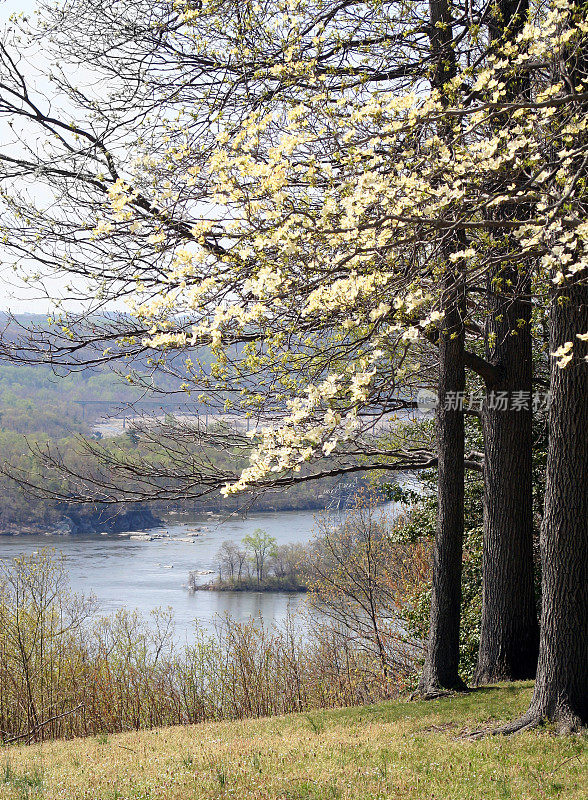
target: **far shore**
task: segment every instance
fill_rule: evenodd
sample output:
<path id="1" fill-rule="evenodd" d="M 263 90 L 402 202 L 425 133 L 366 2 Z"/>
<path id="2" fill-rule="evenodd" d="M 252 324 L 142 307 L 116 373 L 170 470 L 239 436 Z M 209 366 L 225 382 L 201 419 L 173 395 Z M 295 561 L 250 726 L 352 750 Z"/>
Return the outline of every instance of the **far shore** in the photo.
<path id="1" fill-rule="evenodd" d="M 0 527 L 0 537 L 23 536 L 65 536 L 145 532 L 166 526 L 189 524 L 195 520 L 200 524 L 207 518 L 216 518 L 240 513 L 238 507 L 225 507 L 217 504 L 207 505 L 199 509 L 160 509 L 154 506 L 154 514 L 149 507 L 142 509 L 139 514 L 135 508 L 124 512 L 125 520 L 122 525 L 116 523 L 114 515 L 107 525 L 103 521 L 107 516 L 102 511 L 82 513 L 69 511 L 56 520 L 46 523 L 5 523 L 4 527 Z M 325 512 L 328 507 L 324 496 L 296 503 L 273 504 L 261 501 L 248 509 L 249 513 L 276 514 L 298 512 Z"/>

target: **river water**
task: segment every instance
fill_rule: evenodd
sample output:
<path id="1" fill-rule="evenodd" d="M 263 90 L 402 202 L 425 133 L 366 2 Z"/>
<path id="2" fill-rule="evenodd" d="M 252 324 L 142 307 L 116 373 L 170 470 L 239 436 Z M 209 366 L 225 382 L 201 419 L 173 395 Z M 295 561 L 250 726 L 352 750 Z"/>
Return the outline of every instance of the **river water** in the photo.
<path id="1" fill-rule="evenodd" d="M 265 624 L 282 623 L 289 612 L 301 610 L 305 602 L 305 594 L 280 593 L 187 591 L 189 571 L 196 571 L 198 582 L 206 583 L 212 576 L 206 572 L 215 569 L 217 551 L 224 540 L 237 542 L 257 528 L 263 528 L 281 544 L 306 542 L 311 539 L 316 527 L 316 512 L 297 511 L 291 512 L 252 513 L 246 518 L 204 516 L 186 523 L 179 521 L 147 532 L 144 539 L 132 538 L 128 535 L 13 536 L 0 538 L 0 560 L 50 547 L 65 555 L 72 589 L 78 593 L 95 596 L 103 613 L 107 614 L 122 608 L 135 609 L 145 615 L 157 607 L 173 609 L 176 623 L 176 638 L 179 643 L 187 640 L 196 622 L 207 630 L 211 629 L 217 616 L 229 613 L 233 618 L 243 621 L 261 616 Z M 168 537 L 149 540 L 146 536 L 168 534 Z M 202 529 L 198 536 L 193 535 L 196 528 Z"/>

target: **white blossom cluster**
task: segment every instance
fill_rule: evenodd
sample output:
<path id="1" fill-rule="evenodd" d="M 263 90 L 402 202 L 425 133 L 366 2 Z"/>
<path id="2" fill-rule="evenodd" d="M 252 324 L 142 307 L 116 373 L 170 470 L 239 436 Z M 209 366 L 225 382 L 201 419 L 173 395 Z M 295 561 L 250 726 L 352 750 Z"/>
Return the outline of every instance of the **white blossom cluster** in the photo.
<path id="1" fill-rule="evenodd" d="M 260 347 L 244 348 L 243 362 L 251 371 L 264 369 L 278 375 L 288 410 L 278 426 L 257 431 L 250 467 L 224 493 L 236 492 L 275 473 L 294 470 L 317 456 L 330 455 L 360 427 L 359 412 L 390 379 L 397 388 L 420 368 L 418 349 L 444 321 L 440 300 L 444 276 L 449 269 L 474 285 L 486 274 L 491 258 L 492 212 L 504 206 L 533 210 L 518 219 L 514 212 L 511 232 L 518 242 L 519 256 L 536 259 L 533 292 L 544 297 L 551 287 L 563 287 L 586 271 L 588 263 L 588 224 L 579 212 L 587 192 L 576 171 L 586 157 L 588 118 L 572 110 L 574 97 L 588 93 L 586 84 L 570 88 L 556 82 L 538 88 L 529 102 L 511 102 L 507 93 L 509 78 L 535 63 L 556 64 L 561 53 L 588 34 L 588 21 L 572 20 L 569 0 L 554 0 L 539 21 L 528 21 L 515 42 L 498 49 L 475 68 L 465 68 L 447 84 L 445 97 L 438 90 L 398 93 L 383 91 L 370 96 L 350 90 L 334 97 L 322 88 L 313 56 L 302 58 L 293 34 L 284 63 L 267 66 L 262 78 L 305 75 L 310 86 L 289 109 L 260 107 L 235 126 L 218 120 L 216 146 L 203 162 L 194 163 L 191 141 L 172 146 L 156 167 L 170 176 L 155 198 L 160 205 L 185 194 L 189 202 L 191 187 L 207 185 L 211 217 L 192 223 L 190 244 L 172 248 L 167 279 L 159 295 L 133 305 L 132 312 L 152 327 L 144 344 L 157 348 L 211 346 L 223 365 L 227 363 L 226 347 L 254 332 Z M 326 334 L 339 356 L 323 369 L 321 381 L 305 382 L 288 374 L 301 353 L 319 347 Z M 133 190 L 119 181 L 109 191 L 114 223 L 132 223 Z M 215 11 L 212 0 L 196 8 L 179 5 L 187 25 Z M 562 369 L 574 359 L 574 341 L 567 341 L 551 353 Z M 440 245 L 454 229 L 462 231 L 465 244 L 446 253 Z M 164 222 L 147 237 L 150 245 L 164 250 L 168 237 Z M 294 30 L 303 5 L 290 2 L 289 30 Z M 113 223 L 104 218 L 93 231 L 94 236 L 110 235 Z M 176 318 L 191 314 L 196 320 L 188 331 L 177 327 Z M 523 170 L 526 176 L 525 186 L 504 179 Z M 452 124 L 451 140 L 438 132 L 441 121 Z M 224 252 L 210 248 L 214 232 Z M 577 331 L 577 340 L 587 341 L 588 333 Z"/>

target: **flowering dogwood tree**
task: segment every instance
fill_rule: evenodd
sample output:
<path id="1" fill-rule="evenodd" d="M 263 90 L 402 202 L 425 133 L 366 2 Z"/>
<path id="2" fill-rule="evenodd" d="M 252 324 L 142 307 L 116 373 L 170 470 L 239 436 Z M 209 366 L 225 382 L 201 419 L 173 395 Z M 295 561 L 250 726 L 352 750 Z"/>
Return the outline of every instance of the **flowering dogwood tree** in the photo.
<path id="1" fill-rule="evenodd" d="M 225 404 L 268 420 L 253 433 L 250 464 L 238 475 L 215 477 L 224 494 L 280 484 L 336 453 L 352 459 L 349 468 L 431 466 L 436 457 L 414 444 L 385 448 L 369 433 L 375 410 L 383 415 L 409 404 L 414 388 L 434 384 L 432 346 L 439 347 L 441 411 L 448 391 L 463 391 L 466 366 L 492 385 L 502 368 L 492 361 L 508 337 L 523 336 L 548 310 L 554 396 L 544 531 L 544 614 L 538 686 L 527 725 L 546 715 L 573 725 L 587 717 L 582 678 L 569 664 L 587 661 L 577 613 L 562 603 L 557 589 L 571 576 L 586 610 L 586 569 L 572 563 L 572 541 L 585 546 L 585 447 L 572 447 L 573 433 L 586 422 L 586 276 L 588 225 L 586 221 L 586 25 L 580 3 L 558 0 L 532 12 L 513 14 L 494 39 L 493 15 L 506 15 L 508 2 L 455 14 L 448 3 L 422 5 L 287 2 L 238 4 L 212 0 L 168 6 L 146 26 L 135 19 L 141 41 L 151 41 L 152 93 L 165 87 L 165 69 L 158 59 L 157 30 L 178 62 L 192 66 L 189 78 L 167 94 L 164 110 L 135 147 L 125 138 L 130 119 L 118 108 L 119 152 L 136 151 L 121 170 L 104 134 L 42 116 L 68 165 L 4 157 L 15 178 L 36 171 L 51 182 L 62 181 L 79 206 L 73 219 L 29 208 L 19 195 L 5 198 L 17 224 L 6 236 L 8 246 L 33 250 L 42 263 L 46 246 L 65 273 L 81 274 L 100 285 L 100 303 L 114 294 L 130 297 L 130 317 L 102 326 L 96 341 L 159 353 L 181 355 L 183 388 L 206 401 L 223 395 Z M 464 477 L 457 467 L 450 484 L 441 468 L 438 574 L 450 578 L 460 560 L 459 486 Z M 456 408 L 453 416 L 438 414 L 439 458 L 463 464 L 463 414 Z M 475 352 L 489 295 L 497 298 L 486 334 L 486 360 Z M 70 358 L 77 327 L 61 318 L 62 342 L 52 352 Z M 459 575 L 439 586 L 440 604 L 459 605 Z M 566 625 L 575 625 L 578 652 L 562 656 Z M 36 119 L 29 96 L 14 84 L 20 114 Z M 430 684 L 453 685 L 457 678 L 457 660 L 446 679 L 435 673 Z M 118 42 L 123 66 L 137 55 L 122 37 Z M 209 347 L 213 364 L 205 369 L 193 353 Z M 445 563 L 443 537 L 452 526 L 451 556 Z M 151 94 L 140 97 L 141 117 L 147 119 Z M 95 253 L 98 266 L 88 271 L 82 254 Z M 566 526 L 555 521 L 565 495 Z M 560 622 L 548 642 L 548 624 L 554 614 Z M 105 343 L 101 359 L 114 355 Z M 527 308 L 513 319 L 511 308 Z M 565 482 L 557 473 L 568 464 Z M 15 113 L 12 98 L 4 110 Z"/>
<path id="2" fill-rule="evenodd" d="M 580 276 L 586 265 L 586 223 L 580 211 L 584 198 L 580 179 L 585 127 L 581 87 L 566 87 L 564 81 L 545 80 L 528 103 L 510 102 L 505 96 L 510 74 L 531 69 L 536 61 L 551 63 L 555 72 L 564 52 L 584 37 L 583 23 L 567 25 L 565 4 L 537 24 L 525 25 L 515 44 L 489 56 L 482 68 L 465 68 L 450 81 L 450 107 L 437 90 L 400 94 L 385 89 L 366 95 L 348 89 L 331 98 L 314 73 L 314 58 L 296 59 L 296 38 L 284 69 L 307 76 L 308 92 L 287 110 L 255 109 L 237 125 L 219 120 L 216 146 L 204 163 L 194 153 L 188 130 L 180 147 L 176 134 L 152 168 L 158 184 L 170 187 L 154 195 L 162 220 L 147 240 L 172 256 L 157 296 L 142 299 L 140 281 L 131 310 L 150 331 L 145 341 L 153 348 L 191 348 L 208 344 L 216 355 L 217 379 L 230 381 L 241 369 L 250 374 L 263 365 L 285 389 L 271 396 L 290 410 L 277 426 L 262 431 L 253 464 L 225 492 L 234 492 L 272 472 L 294 469 L 317 453 L 331 453 L 359 424 L 359 410 L 384 391 L 389 395 L 422 368 L 413 344 L 431 339 L 443 324 L 439 289 L 446 264 L 456 265 L 468 286 L 475 287 L 490 268 L 496 249 L 487 244 L 493 229 L 511 231 L 518 243 L 515 258 L 535 257 L 533 295 L 543 298 L 550 282 L 558 287 Z M 110 188 L 110 202 L 91 235 L 106 238 L 121 226 L 143 226 L 132 181 L 117 180 Z M 579 328 L 573 340 L 559 343 L 552 353 L 561 369 L 579 357 L 587 333 Z M 181 206 L 192 225 L 180 247 L 165 219 Z M 525 164 L 525 186 L 505 184 L 504 176 Z M 450 143 L 436 133 L 443 117 L 455 120 Z M 255 387 L 241 401 L 252 408 L 268 398 Z M 443 245 L 462 230 L 464 245 L 445 256 Z M 493 121 L 507 109 L 516 125 L 497 129 Z M 509 220 L 488 218 L 487 210 L 509 205 Z M 151 156 L 144 157 L 137 168 L 142 181 L 150 174 Z M 184 12 L 186 21 L 198 19 L 215 4 Z M 226 353 L 237 341 L 244 344 L 237 355 Z"/>
<path id="3" fill-rule="evenodd" d="M 453 318 L 468 326 L 467 306 L 457 296 L 474 289 L 481 276 L 491 276 L 494 290 L 510 294 L 510 302 L 551 296 L 551 356 L 554 360 L 553 387 L 559 386 L 559 370 L 579 373 L 578 394 L 585 383 L 587 225 L 585 215 L 586 78 L 584 57 L 587 28 L 577 5 L 561 1 L 536 21 L 518 24 L 516 34 L 496 43 L 474 69 L 457 65 L 428 91 L 417 83 L 408 94 L 384 87 L 367 95 L 348 88 L 334 96 L 321 86 L 314 59 L 300 52 L 300 41 L 293 35 L 285 68 L 307 78 L 308 87 L 289 108 L 255 108 L 236 126 L 219 122 L 217 145 L 205 162 L 193 163 L 189 135 L 181 148 L 176 142 L 158 162 L 158 180 L 167 173 L 166 185 L 180 187 L 172 199 L 190 203 L 190 186 L 206 184 L 211 207 L 191 229 L 192 247 L 180 250 L 169 274 L 173 289 L 162 298 L 135 306 L 135 313 L 151 326 L 150 346 L 177 347 L 210 343 L 223 373 L 255 368 L 266 353 L 264 368 L 289 387 L 283 395 L 289 412 L 277 424 L 261 431 L 248 468 L 222 491 L 236 492 L 272 474 L 299 470 L 302 462 L 333 451 L 361 428 L 360 413 L 375 397 L 389 396 L 421 366 L 403 347 L 431 337 L 432 326 L 449 333 L 449 340 L 461 335 Z M 538 684 L 533 708 L 571 723 L 585 715 L 585 691 L 564 682 L 564 701 Z M 240 361 L 229 363 L 224 343 L 247 338 L 250 345 Z M 133 193 L 119 186 L 113 207 L 119 221 L 127 215 Z M 198 319 L 189 332 L 178 330 L 173 319 L 178 312 Z M 501 336 L 516 336 L 531 320 L 527 314 Z M 211 233 L 223 244 L 223 254 L 211 253 L 205 237 Z M 557 499 L 548 493 L 544 536 L 549 543 L 550 504 Z M 566 340 L 559 342 L 557 319 L 565 315 Z M 543 637 L 540 666 L 545 671 L 549 648 Z M 244 402 L 263 403 L 267 398 L 254 391 Z M 323 359 L 325 335 L 329 336 L 329 363 Z M 442 30 L 450 22 L 441 16 L 432 22 Z M 167 241 L 164 226 L 154 235 L 164 245 Z M 496 347 L 496 331 L 489 331 L 489 349 Z M 303 381 L 292 378 L 301 359 Z M 189 11 L 186 20 L 198 18 L 201 11 Z M 585 490 L 577 483 L 574 503 Z M 516 259 L 515 268 L 505 269 L 504 262 Z M 447 304 L 447 274 L 452 288 Z M 508 248 L 496 241 L 508 236 Z"/>

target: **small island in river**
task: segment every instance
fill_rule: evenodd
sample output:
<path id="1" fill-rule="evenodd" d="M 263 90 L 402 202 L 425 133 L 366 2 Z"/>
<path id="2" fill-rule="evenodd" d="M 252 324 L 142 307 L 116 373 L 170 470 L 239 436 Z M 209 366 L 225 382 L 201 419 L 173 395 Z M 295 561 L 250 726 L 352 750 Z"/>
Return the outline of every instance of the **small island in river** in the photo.
<path id="1" fill-rule="evenodd" d="M 223 542 L 216 556 L 216 570 L 190 572 L 188 586 L 191 591 L 272 592 L 306 592 L 308 588 L 306 569 L 306 548 L 300 544 L 292 544 L 278 545 L 275 538 L 262 529 L 256 529 L 254 533 L 244 537 L 240 545 L 230 541 Z M 214 579 L 200 584 L 199 577 L 203 575 L 217 575 Z"/>

